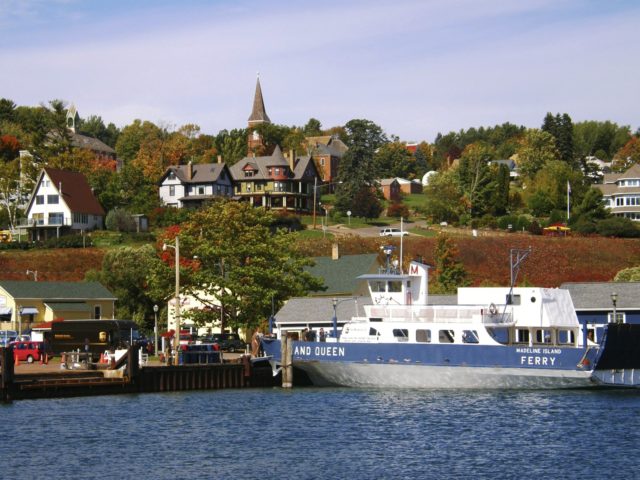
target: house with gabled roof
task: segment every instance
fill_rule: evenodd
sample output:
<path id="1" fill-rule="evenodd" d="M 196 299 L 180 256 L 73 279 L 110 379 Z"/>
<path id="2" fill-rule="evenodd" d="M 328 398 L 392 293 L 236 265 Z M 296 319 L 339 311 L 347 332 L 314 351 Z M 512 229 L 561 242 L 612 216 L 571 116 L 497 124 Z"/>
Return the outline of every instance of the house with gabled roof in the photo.
<path id="1" fill-rule="evenodd" d="M 0 329 L 7 329 L 26 332 L 34 323 L 49 322 L 58 319 L 114 319 L 116 298 L 108 289 L 98 282 L 76 282 L 18 281 L 0 280 Z"/>
<path id="2" fill-rule="evenodd" d="M 241 201 L 248 201 L 251 205 L 274 209 L 298 212 L 310 212 L 313 208 L 314 184 L 319 178 L 319 173 L 311 157 L 307 155 L 298 157 L 291 151 L 285 156 L 277 145 L 272 155 L 257 157 L 252 155 L 244 158 L 233 165 L 230 169 L 235 187 L 234 196 Z"/>
<path id="3" fill-rule="evenodd" d="M 159 196 L 164 205 L 180 208 L 198 208 L 204 203 L 217 198 L 230 198 L 233 194 L 233 180 L 228 167 L 223 163 L 219 156 L 218 163 L 202 164 L 193 164 L 169 166 L 159 181 Z"/>
<path id="4" fill-rule="evenodd" d="M 31 240 L 38 241 L 61 236 L 67 234 L 94 230 L 103 228 L 105 212 L 92 191 L 85 176 L 81 173 L 55 169 L 46 166 L 40 173 L 26 209 L 26 220 L 19 226 L 28 230 Z"/>
<path id="5" fill-rule="evenodd" d="M 604 174 L 603 184 L 594 185 L 601 190 L 605 204 L 614 215 L 628 218 L 635 221 L 640 221 L 640 164 L 635 164 L 623 173 L 614 173 Z"/>
<path id="6" fill-rule="evenodd" d="M 319 171 L 322 182 L 328 183 L 332 183 L 336 181 L 340 162 L 345 153 L 347 152 L 348 148 L 337 135 L 327 135 L 323 136 L 316 136 L 306 137 L 305 141 L 307 148 L 315 163 Z"/>

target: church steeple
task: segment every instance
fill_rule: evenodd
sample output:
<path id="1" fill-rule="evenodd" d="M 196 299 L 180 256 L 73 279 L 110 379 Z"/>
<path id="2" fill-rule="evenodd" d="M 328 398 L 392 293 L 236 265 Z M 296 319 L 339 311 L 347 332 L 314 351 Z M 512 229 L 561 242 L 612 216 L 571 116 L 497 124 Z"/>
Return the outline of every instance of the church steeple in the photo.
<path id="1" fill-rule="evenodd" d="M 76 134 L 76 128 L 78 125 L 80 117 L 74 104 L 72 103 L 67 111 L 66 118 L 67 128 Z"/>
<path id="2" fill-rule="evenodd" d="M 248 120 L 249 128 L 257 124 L 262 123 L 271 123 L 265 109 L 264 102 L 259 79 L 259 75 L 257 80 L 252 112 Z"/>
<path id="3" fill-rule="evenodd" d="M 252 112 L 248 120 L 248 128 L 249 132 L 248 137 L 248 156 L 256 152 L 261 153 L 264 148 L 264 143 L 262 137 L 255 128 L 258 125 L 264 123 L 271 123 L 266 112 L 258 74 Z"/>

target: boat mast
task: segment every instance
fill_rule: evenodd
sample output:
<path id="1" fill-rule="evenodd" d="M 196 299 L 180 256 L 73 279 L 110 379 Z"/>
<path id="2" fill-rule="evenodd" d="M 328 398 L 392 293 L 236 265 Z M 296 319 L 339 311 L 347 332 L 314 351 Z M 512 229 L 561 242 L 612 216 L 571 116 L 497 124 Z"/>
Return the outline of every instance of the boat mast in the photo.
<path id="1" fill-rule="evenodd" d="M 510 249 L 510 285 L 509 298 L 510 300 L 517 280 L 517 277 L 519 272 L 520 266 L 532 251 L 531 246 L 527 249 Z"/>

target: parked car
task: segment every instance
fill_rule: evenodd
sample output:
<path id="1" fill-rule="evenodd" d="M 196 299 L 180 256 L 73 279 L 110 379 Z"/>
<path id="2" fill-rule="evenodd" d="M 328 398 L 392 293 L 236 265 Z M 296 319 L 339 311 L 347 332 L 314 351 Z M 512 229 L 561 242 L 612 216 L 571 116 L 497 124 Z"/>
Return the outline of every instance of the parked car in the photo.
<path id="1" fill-rule="evenodd" d="M 211 335 L 211 342 L 219 344 L 221 350 L 226 351 L 233 352 L 238 351 L 243 352 L 246 348 L 246 343 L 240 338 L 238 334 L 234 333 L 219 333 Z"/>
<path id="2" fill-rule="evenodd" d="M 40 360 L 43 354 L 43 342 L 33 341 L 20 341 L 12 343 L 14 355 L 20 361 L 25 361 L 28 363 L 32 363 Z"/>
<path id="3" fill-rule="evenodd" d="M 15 341 L 15 340 L 18 335 L 17 331 L 11 330 L 0 330 L 0 347 L 4 347 L 9 345 L 11 342 Z"/>
<path id="4" fill-rule="evenodd" d="M 380 236 L 385 236 L 389 237 L 396 236 L 406 236 L 409 234 L 407 231 L 403 231 L 397 228 L 386 228 L 381 230 L 380 231 Z"/>

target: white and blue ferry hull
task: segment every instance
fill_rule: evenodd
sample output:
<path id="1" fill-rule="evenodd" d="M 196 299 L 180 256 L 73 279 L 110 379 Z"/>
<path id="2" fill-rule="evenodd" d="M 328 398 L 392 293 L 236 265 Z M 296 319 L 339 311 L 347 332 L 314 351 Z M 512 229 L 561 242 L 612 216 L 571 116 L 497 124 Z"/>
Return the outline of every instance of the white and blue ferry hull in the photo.
<path id="1" fill-rule="evenodd" d="M 375 387 L 383 388 L 468 389 L 492 388 L 521 389 L 584 388 L 598 386 L 604 382 L 594 374 L 593 367 L 597 359 L 598 349 L 565 348 L 540 348 L 495 346 L 459 346 L 403 344 L 378 344 L 302 342 L 294 341 L 292 345 L 292 363 L 294 368 L 305 372 L 313 384 L 319 386 Z M 262 343 L 265 353 L 280 361 L 280 343 L 277 339 Z"/>

